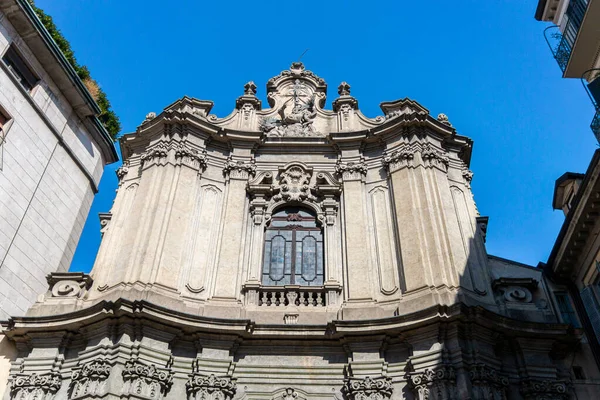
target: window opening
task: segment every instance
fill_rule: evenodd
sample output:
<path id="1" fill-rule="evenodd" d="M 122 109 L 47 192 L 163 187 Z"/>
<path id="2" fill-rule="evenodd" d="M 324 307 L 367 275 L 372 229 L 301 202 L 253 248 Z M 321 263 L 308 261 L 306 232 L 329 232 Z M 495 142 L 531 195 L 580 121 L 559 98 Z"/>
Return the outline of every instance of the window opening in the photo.
<path id="1" fill-rule="evenodd" d="M 566 292 L 556 292 L 555 295 L 558 305 L 559 311 L 561 315 L 563 322 L 573 325 L 575 327 L 579 327 L 579 323 L 570 301 L 569 297 Z"/>
<path id="2" fill-rule="evenodd" d="M 270 223 L 265 232 L 264 255 L 262 277 L 262 284 L 266 286 L 298 285 L 303 286 L 322 286 L 324 281 L 323 238 L 321 228 L 317 226 L 314 213 L 299 207 L 288 207 L 273 214 Z"/>
<path id="3" fill-rule="evenodd" d="M 39 80 L 17 50 L 14 44 L 11 44 L 3 57 L 3 61 L 26 90 L 31 91 Z"/>

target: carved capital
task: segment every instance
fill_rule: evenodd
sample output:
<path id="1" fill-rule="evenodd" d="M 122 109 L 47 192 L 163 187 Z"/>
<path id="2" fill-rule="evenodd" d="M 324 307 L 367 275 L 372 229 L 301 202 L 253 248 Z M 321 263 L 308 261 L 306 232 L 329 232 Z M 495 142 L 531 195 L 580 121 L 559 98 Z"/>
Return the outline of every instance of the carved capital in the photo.
<path id="1" fill-rule="evenodd" d="M 413 167 L 414 153 L 413 151 L 403 149 L 401 150 L 396 150 L 390 153 L 384 153 L 382 160 L 383 165 L 388 171 L 390 173 L 409 167 Z"/>
<path id="2" fill-rule="evenodd" d="M 433 398 L 447 400 L 456 399 L 456 376 L 454 368 L 450 366 L 443 366 L 435 369 L 427 369 L 421 372 L 413 373 L 409 373 L 407 377 L 409 387 L 412 391 L 415 399 L 422 400 L 426 400 Z"/>
<path id="3" fill-rule="evenodd" d="M 424 167 L 429 168 L 437 168 L 445 172 L 447 171 L 448 166 L 449 162 L 449 158 L 443 153 L 439 151 L 432 146 L 428 143 L 422 146 L 421 153 L 421 159 L 422 157 Z"/>
<path id="4" fill-rule="evenodd" d="M 62 380 L 61 375 L 55 372 L 43 374 L 17 374 L 12 376 L 11 387 L 11 399 L 28 400 L 52 400 L 62 385 Z"/>
<path id="5" fill-rule="evenodd" d="M 348 378 L 344 381 L 344 385 L 342 389 L 345 399 L 350 400 L 383 400 L 391 398 L 393 391 L 391 378 L 387 377 L 381 377 L 373 378 L 367 377 L 363 379 L 355 378 Z"/>
<path id="6" fill-rule="evenodd" d="M 202 173 L 205 169 L 207 165 L 206 160 L 206 150 L 199 151 L 193 148 L 187 144 L 182 142 L 178 142 L 174 147 L 175 153 L 175 157 L 176 165 L 185 165 Z"/>
<path id="7" fill-rule="evenodd" d="M 141 156 L 141 163 L 142 167 L 147 167 L 153 165 L 165 165 L 168 154 L 169 149 L 167 145 L 163 142 L 159 142 L 159 143 L 146 150 Z"/>
<path id="8" fill-rule="evenodd" d="M 368 170 L 365 163 L 362 159 L 360 161 L 344 163 L 339 159 L 335 167 L 336 173 L 342 177 L 344 181 L 357 180 L 362 180 L 366 175 Z"/>
<path id="9" fill-rule="evenodd" d="M 464 169 L 462 172 L 462 175 L 465 181 L 465 185 L 469 188 L 471 187 L 471 183 L 473 176 L 474 175 L 472 171 L 468 169 Z"/>
<path id="10" fill-rule="evenodd" d="M 230 156 L 227 161 L 225 166 L 223 170 L 226 175 L 231 179 L 241 179 L 243 180 L 253 176 L 256 172 L 256 165 L 254 159 L 247 161 L 238 160 L 238 161 L 233 160 L 232 156 Z"/>
<path id="11" fill-rule="evenodd" d="M 171 388 L 173 381 L 173 373 L 170 368 L 160 368 L 153 365 L 147 365 L 136 359 L 132 359 L 125 362 L 125 367 L 122 374 L 124 382 L 123 393 L 134 395 L 143 399 L 161 399 Z"/>
<path id="12" fill-rule="evenodd" d="M 106 381 L 110 374 L 112 366 L 108 360 L 104 358 L 100 358 L 81 365 L 74 368 L 72 373 L 71 390 L 71 398 L 74 399 L 87 396 L 98 396 L 103 394 L 106 386 Z"/>
<path id="13" fill-rule="evenodd" d="M 119 186 L 121 186 L 123 180 L 129 171 L 129 160 L 125 160 L 123 163 L 115 172 L 117 176 Z"/>
<path id="14" fill-rule="evenodd" d="M 188 397 L 188 400 L 231 400 L 235 394 L 237 389 L 234 379 L 228 376 L 217 377 L 213 374 L 209 376 L 202 375 L 196 372 L 191 374 L 186 384 L 186 389 Z"/>
<path id="15" fill-rule="evenodd" d="M 569 399 L 569 384 L 567 381 L 557 380 L 524 379 L 521 383 L 519 390 L 525 400 L 535 400 L 539 399 L 548 400 L 565 400 Z"/>
<path id="16" fill-rule="evenodd" d="M 506 389 L 509 384 L 508 378 L 498 373 L 495 369 L 485 365 L 480 364 L 471 366 L 469 370 L 473 393 L 473 397 L 477 399 L 506 399 Z"/>

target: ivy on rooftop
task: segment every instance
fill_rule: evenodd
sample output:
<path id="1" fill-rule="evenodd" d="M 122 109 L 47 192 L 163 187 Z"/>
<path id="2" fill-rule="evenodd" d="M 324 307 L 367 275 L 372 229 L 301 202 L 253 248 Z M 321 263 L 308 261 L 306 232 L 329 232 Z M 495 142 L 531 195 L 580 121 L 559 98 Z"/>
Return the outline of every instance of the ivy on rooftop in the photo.
<path id="1" fill-rule="evenodd" d="M 33 9 L 40 20 L 66 58 L 86 87 L 100 108 L 101 112 L 98 118 L 114 140 L 120 131 L 121 127 L 119 119 L 111 108 L 111 105 L 105 93 L 91 76 L 87 67 L 78 63 L 70 44 L 62 34 L 53 21 L 53 19 L 42 10 L 35 5 L 34 0 L 28 0 Z"/>

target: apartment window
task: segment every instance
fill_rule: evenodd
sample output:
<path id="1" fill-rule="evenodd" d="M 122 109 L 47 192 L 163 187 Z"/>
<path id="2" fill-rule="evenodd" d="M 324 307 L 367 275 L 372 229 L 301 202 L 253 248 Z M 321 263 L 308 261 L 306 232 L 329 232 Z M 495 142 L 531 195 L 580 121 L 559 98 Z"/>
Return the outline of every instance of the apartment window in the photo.
<path id="1" fill-rule="evenodd" d="M 573 325 L 575 327 L 580 327 L 576 314 L 573 308 L 569 297 L 566 292 L 555 292 L 555 296 L 562 319 L 563 322 Z"/>
<path id="2" fill-rule="evenodd" d="M 14 44 L 11 44 L 3 57 L 3 61 L 26 90 L 31 91 L 39 80 L 19 53 Z"/>
<path id="3" fill-rule="evenodd" d="M 324 280 L 323 237 L 321 229 L 316 223 L 316 216 L 309 210 L 297 207 L 288 207 L 274 213 L 265 234 L 263 268 L 262 277 L 262 284 L 268 286 L 296 285 L 305 286 L 322 286 Z"/>

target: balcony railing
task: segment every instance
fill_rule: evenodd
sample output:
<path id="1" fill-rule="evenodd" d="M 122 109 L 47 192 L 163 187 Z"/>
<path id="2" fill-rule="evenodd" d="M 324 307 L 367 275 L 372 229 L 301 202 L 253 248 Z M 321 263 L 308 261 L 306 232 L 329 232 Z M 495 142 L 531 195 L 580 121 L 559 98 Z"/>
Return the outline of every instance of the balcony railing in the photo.
<path id="1" fill-rule="evenodd" d="M 571 0 L 568 6 L 564 17 L 566 22 L 562 31 L 559 26 L 553 26 L 549 27 L 544 30 L 544 36 L 552 52 L 554 57 L 563 73 L 566 71 L 573 49 L 573 48 L 587 8 L 589 0 Z"/>
<path id="2" fill-rule="evenodd" d="M 590 125 L 591 130 L 599 143 L 600 143 L 600 68 L 596 68 L 587 71 L 582 75 L 581 80 L 584 87 L 595 109 L 595 114 Z"/>
<path id="3" fill-rule="evenodd" d="M 247 285 L 244 288 L 246 304 L 251 305 L 265 307 L 324 307 L 337 304 L 339 295 L 342 289 L 338 286 L 328 286 L 312 287 L 293 285 L 289 285 L 278 287 L 273 286 Z"/>

